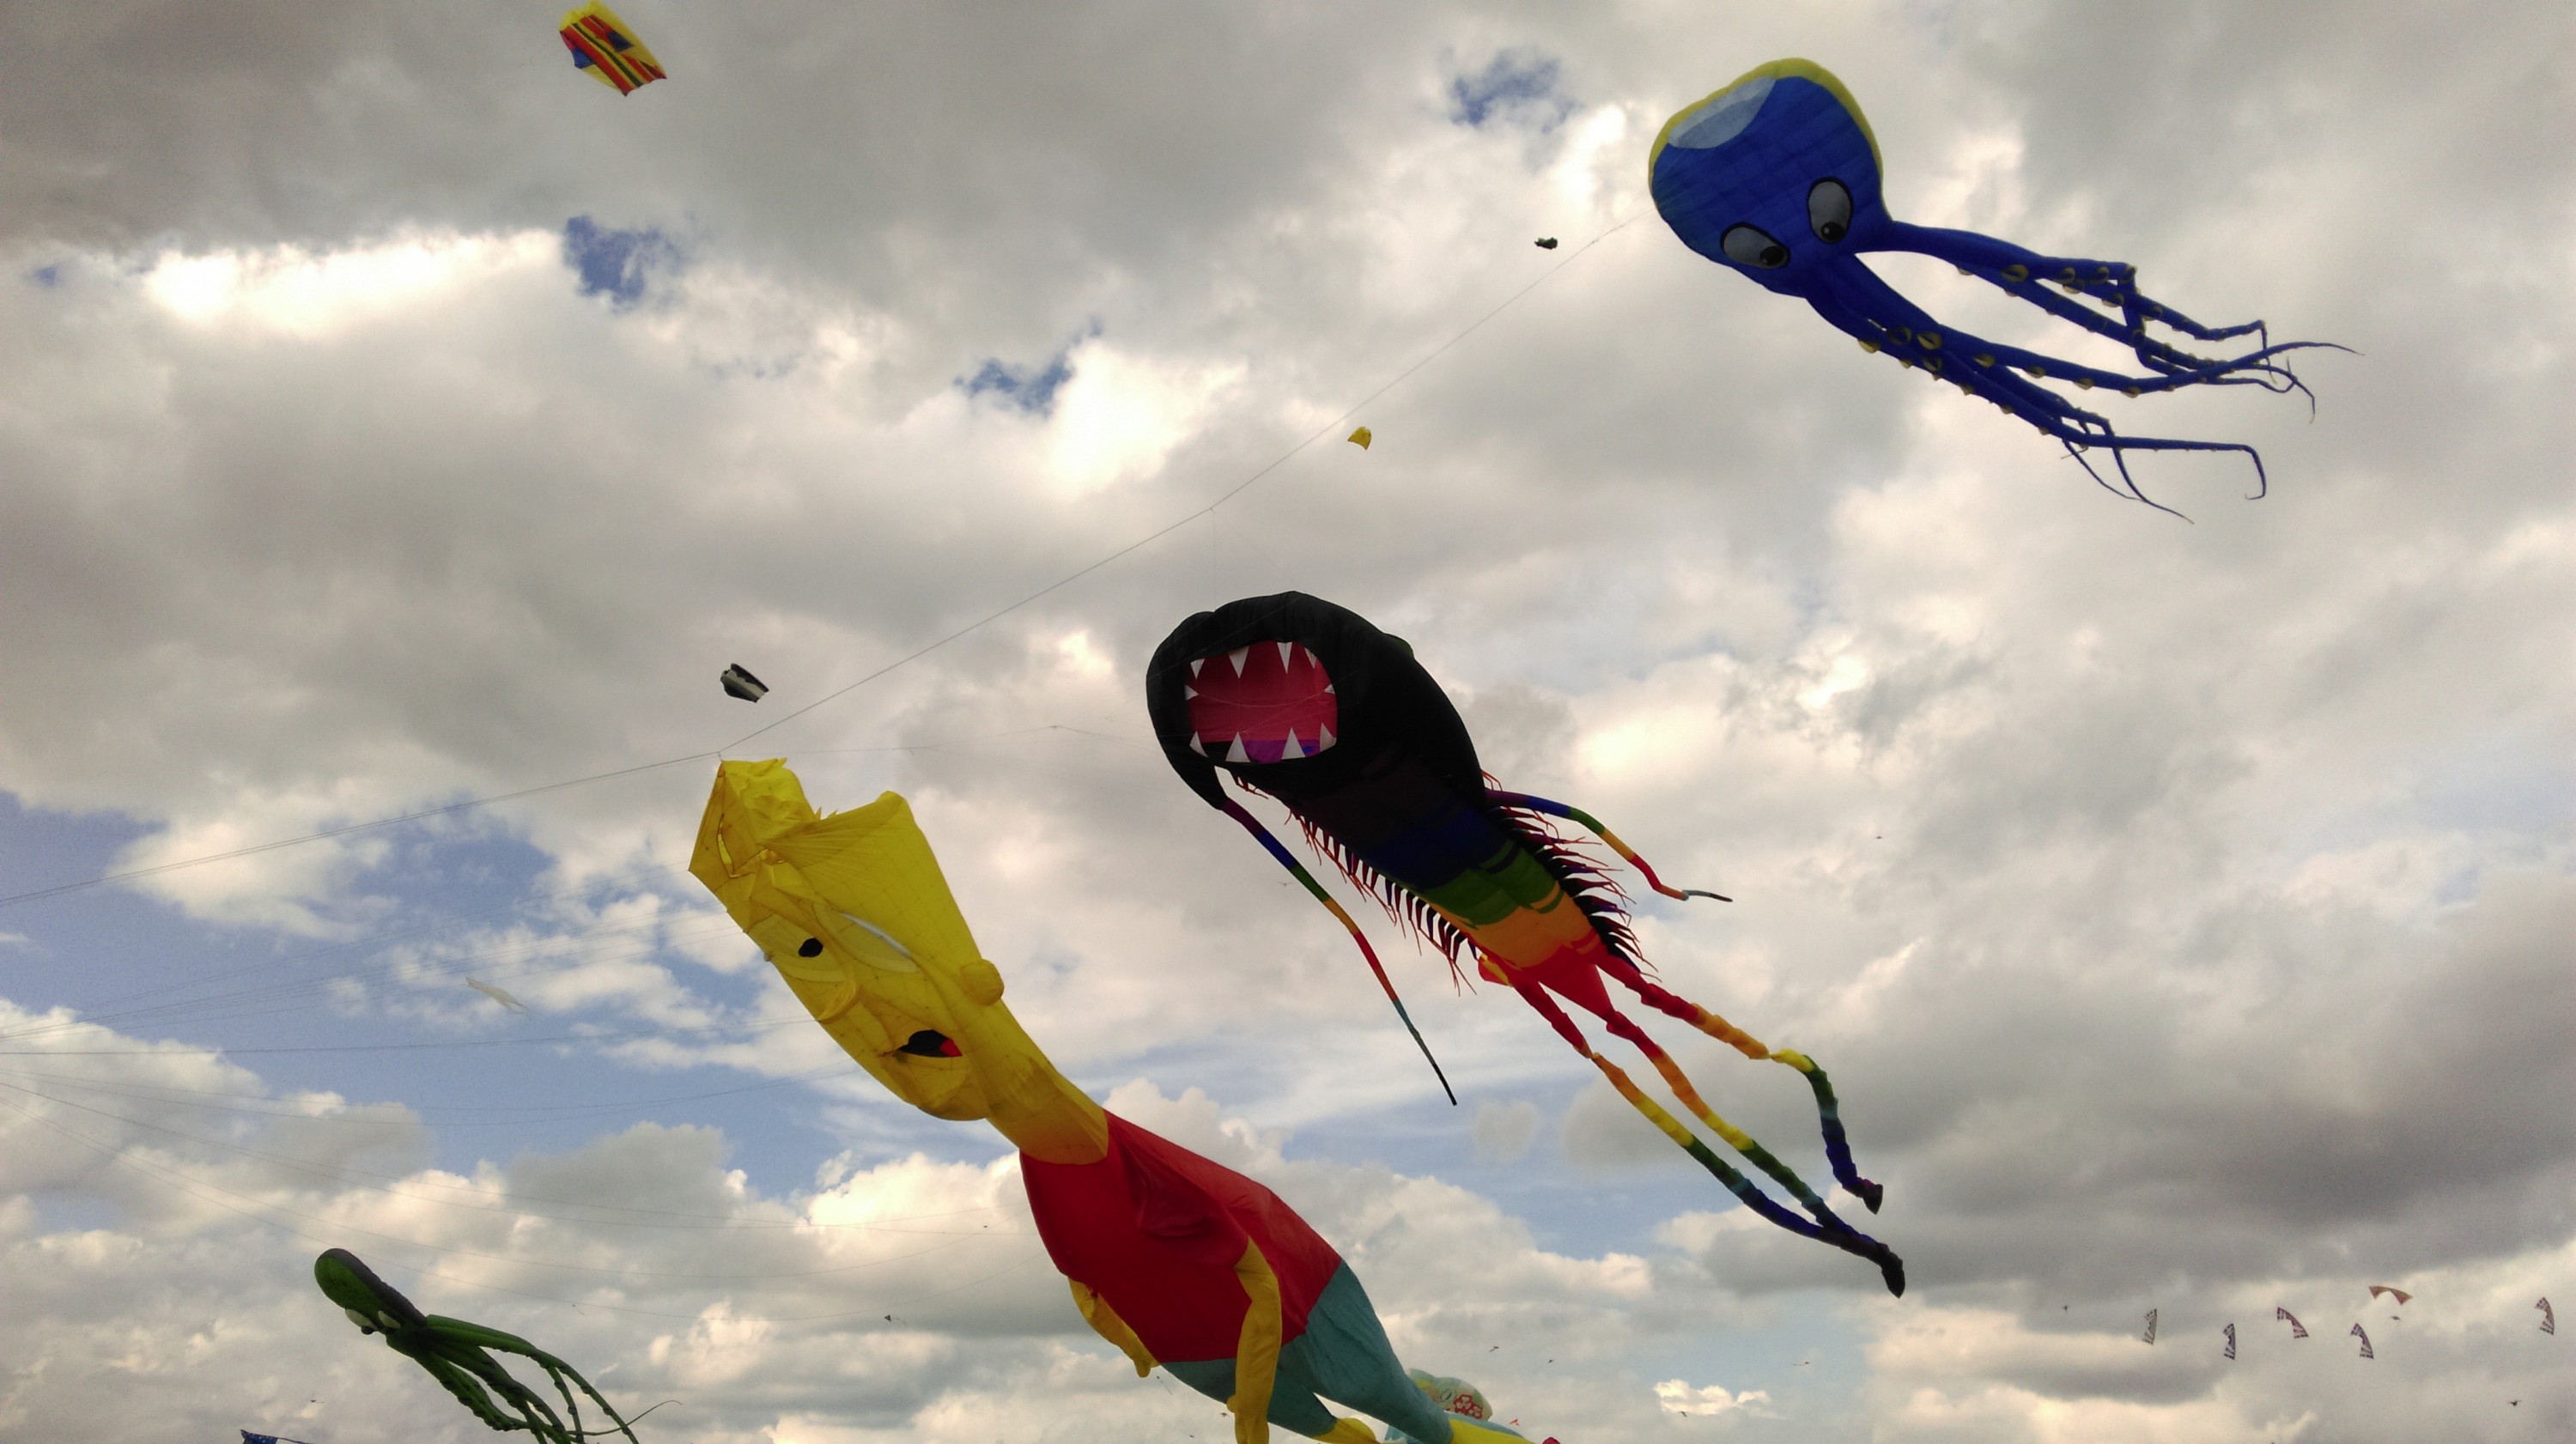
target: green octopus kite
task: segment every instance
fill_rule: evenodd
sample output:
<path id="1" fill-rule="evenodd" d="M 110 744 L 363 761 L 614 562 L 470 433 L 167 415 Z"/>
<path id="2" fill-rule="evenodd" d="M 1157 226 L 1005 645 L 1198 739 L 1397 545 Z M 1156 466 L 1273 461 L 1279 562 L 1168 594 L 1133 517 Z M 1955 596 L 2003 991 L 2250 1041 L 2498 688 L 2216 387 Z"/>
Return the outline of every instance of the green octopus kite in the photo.
<path id="1" fill-rule="evenodd" d="M 565 1363 L 517 1336 L 449 1317 L 426 1315 L 349 1251 L 333 1247 L 316 1258 L 315 1278 L 323 1294 L 343 1309 L 364 1334 L 381 1333 L 390 1347 L 418 1363 L 490 1428 L 504 1432 L 527 1430 L 546 1444 L 564 1444 L 612 1432 L 583 1430 L 579 1406 L 566 1379 L 595 1401 L 630 1442 L 636 1439 L 629 1425 L 587 1380 Z M 540 1366 L 554 1384 L 573 1420 L 569 1429 L 547 1401 L 507 1372 L 489 1350 L 524 1356 Z M 518 1416 L 511 1417 L 493 1400 L 496 1393 Z"/>

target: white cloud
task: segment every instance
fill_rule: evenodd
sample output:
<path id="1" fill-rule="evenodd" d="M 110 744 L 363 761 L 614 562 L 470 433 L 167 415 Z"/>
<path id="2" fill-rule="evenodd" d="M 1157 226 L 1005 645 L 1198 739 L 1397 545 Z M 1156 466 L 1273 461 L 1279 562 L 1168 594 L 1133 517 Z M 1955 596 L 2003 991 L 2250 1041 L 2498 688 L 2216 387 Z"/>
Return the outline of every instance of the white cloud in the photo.
<path id="1" fill-rule="evenodd" d="M 1739 1410 L 1758 1410 L 1770 1401 L 1767 1392 L 1759 1390 L 1732 1392 L 1722 1385 L 1694 1387 L 1684 1380 L 1675 1379 L 1655 1384 L 1655 1393 L 1665 1411 L 1679 1415 L 1720 1416 Z"/>

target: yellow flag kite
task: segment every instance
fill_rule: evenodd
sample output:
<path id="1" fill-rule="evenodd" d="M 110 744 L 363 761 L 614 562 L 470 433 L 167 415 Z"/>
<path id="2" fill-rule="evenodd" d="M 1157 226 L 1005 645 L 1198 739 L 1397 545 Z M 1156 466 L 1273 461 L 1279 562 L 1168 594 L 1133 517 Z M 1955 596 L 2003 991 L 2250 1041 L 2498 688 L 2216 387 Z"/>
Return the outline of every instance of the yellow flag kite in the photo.
<path id="1" fill-rule="evenodd" d="M 655 57 L 634 35 L 630 27 L 607 6 L 593 1 L 563 15 L 559 34 L 573 56 L 574 64 L 623 94 L 667 76 Z"/>
<path id="2" fill-rule="evenodd" d="M 1363 426 L 1354 430 L 1346 439 L 1350 442 L 1359 446 L 1364 450 L 1369 448 L 1373 439 L 1373 434 L 1369 427 Z"/>

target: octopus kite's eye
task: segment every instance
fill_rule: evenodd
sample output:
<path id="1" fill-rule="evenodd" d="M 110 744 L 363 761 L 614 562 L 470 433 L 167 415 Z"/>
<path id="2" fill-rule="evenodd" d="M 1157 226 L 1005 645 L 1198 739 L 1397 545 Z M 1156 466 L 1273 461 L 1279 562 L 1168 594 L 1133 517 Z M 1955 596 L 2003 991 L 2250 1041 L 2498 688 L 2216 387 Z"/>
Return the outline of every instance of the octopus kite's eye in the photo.
<path id="1" fill-rule="evenodd" d="M 1741 265 L 1765 269 L 1776 269 L 1786 265 L 1789 259 L 1788 249 L 1764 232 L 1752 226 L 1739 224 L 1728 229 L 1721 237 L 1721 247 L 1730 259 Z"/>
<path id="2" fill-rule="evenodd" d="M 1829 178 L 1817 181 L 1809 192 L 1808 207 L 1812 229 L 1819 238 L 1829 243 L 1839 242 L 1848 231 L 1853 209 L 1851 197 L 1846 187 L 1837 180 Z"/>
<path id="3" fill-rule="evenodd" d="M 823 946 L 819 939 L 809 937 L 798 947 L 797 952 L 800 957 L 811 958 L 818 956 L 823 952 Z"/>

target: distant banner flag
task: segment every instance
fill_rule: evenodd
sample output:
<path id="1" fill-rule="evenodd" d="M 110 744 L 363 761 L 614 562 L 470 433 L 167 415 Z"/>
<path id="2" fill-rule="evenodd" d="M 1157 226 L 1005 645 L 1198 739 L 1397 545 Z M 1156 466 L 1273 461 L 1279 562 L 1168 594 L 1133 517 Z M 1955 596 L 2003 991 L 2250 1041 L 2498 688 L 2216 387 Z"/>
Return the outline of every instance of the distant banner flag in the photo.
<path id="1" fill-rule="evenodd" d="M 2231 1322 L 2223 1328 L 2224 1341 L 2223 1357 L 2231 1361 L 2237 1359 L 2237 1337 L 2235 1325 Z"/>
<path id="2" fill-rule="evenodd" d="M 652 53 L 635 38 L 630 27 L 604 4 L 590 3 L 564 14 L 560 23 L 560 36 L 573 57 L 574 64 L 624 95 L 667 76 Z"/>
<path id="3" fill-rule="evenodd" d="M 2287 1322 L 2291 1328 L 2293 1340 L 2304 1339 L 2310 1336 L 2298 1319 L 2284 1307 L 2276 1306 L 2276 1320 Z"/>
<path id="4" fill-rule="evenodd" d="M 2548 1299 L 2544 1296 L 2538 1300 L 2534 1307 L 2542 1313 L 2541 1331 L 2554 1336 L 2555 1331 L 2554 1312 Z"/>
<path id="5" fill-rule="evenodd" d="M 2143 1342 L 2150 1345 L 2155 1344 L 2158 1324 L 2158 1310 L 2151 1309 L 2146 1313 L 2144 1323 Z"/>
<path id="6" fill-rule="evenodd" d="M 2414 1295 L 2392 1286 L 2380 1285 L 2370 1285 L 2369 1292 L 2374 1301 L 2384 1295 L 2394 1298 L 2400 1306 L 2410 1302 Z"/>
<path id="7" fill-rule="evenodd" d="M 2368 1337 L 2362 1325 L 2357 1322 L 2351 1326 L 2350 1335 L 2360 1340 L 2359 1357 L 2366 1359 L 2375 1359 L 2375 1353 Z"/>

